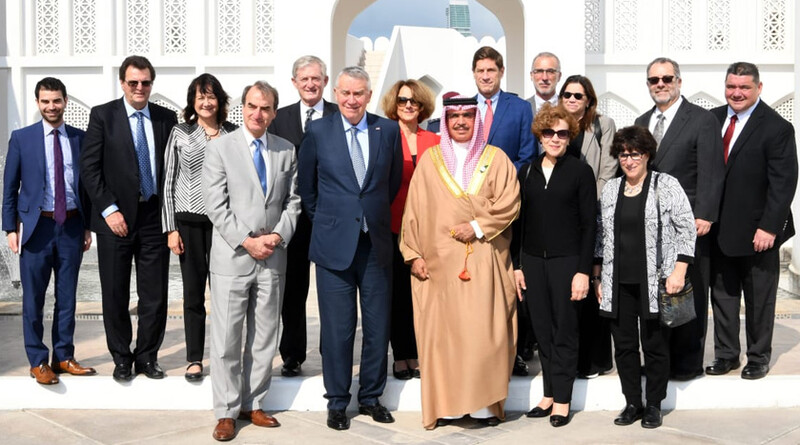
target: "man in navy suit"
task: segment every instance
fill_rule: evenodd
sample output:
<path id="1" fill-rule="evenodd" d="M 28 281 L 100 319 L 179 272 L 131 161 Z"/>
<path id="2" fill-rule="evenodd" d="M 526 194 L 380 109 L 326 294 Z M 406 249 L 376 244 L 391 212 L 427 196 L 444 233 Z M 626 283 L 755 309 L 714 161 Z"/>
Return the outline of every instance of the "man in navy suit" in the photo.
<path id="1" fill-rule="evenodd" d="M 298 376 L 301 372 L 301 365 L 306 359 L 307 336 L 306 321 L 306 306 L 310 277 L 310 263 L 308 254 L 311 232 L 311 223 L 306 213 L 302 212 L 298 218 L 296 230 L 287 249 L 287 263 L 282 311 L 282 331 L 279 349 L 283 362 L 281 374 L 286 377 Z M 292 82 L 299 94 L 300 101 L 279 109 L 275 118 L 269 126 L 268 131 L 291 142 L 298 152 L 307 126 L 313 121 L 337 112 L 338 107 L 322 98 L 328 80 L 325 63 L 316 56 L 306 55 L 294 61 L 292 72 Z"/>
<path id="2" fill-rule="evenodd" d="M 74 337 L 77 281 L 83 252 L 91 245 L 91 236 L 83 216 L 86 209 L 82 206 L 78 164 L 80 147 L 84 131 L 64 124 L 64 112 L 68 100 L 65 86 L 59 79 L 47 77 L 36 83 L 35 96 L 42 120 L 32 125 L 12 132 L 6 161 L 3 185 L 2 229 L 7 233 L 8 244 L 12 252 L 20 254 L 20 273 L 23 292 L 23 330 L 26 353 L 31 366 L 30 375 L 43 385 L 59 383 L 56 373 L 65 372 L 75 375 L 95 375 L 95 369 L 81 366 L 74 358 Z M 52 333 L 53 350 L 52 367 L 48 365 L 49 351 L 43 340 L 43 307 L 47 288 L 53 271 L 55 275 L 54 289 L 55 299 Z"/>
<path id="3" fill-rule="evenodd" d="M 299 160 L 298 187 L 303 206 L 312 222 L 312 230 L 309 257 L 315 264 L 321 326 L 321 347 L 324 383 L 328 402 L 328 427 L 339 430 L 350 428 L 345 410 L 351 398 L 352 362 L 357 316 L 356 291 L 360 296 L 363 339 L 360 367 L 359 413 L 370 415 L 376 422 L 389 423 L 395 421 L 389 411 L 378 402 L 386 383 L 388 342 L 390 325 L 392 240 L 390 228 L 390 205 L 400 187 L 403 161 L 399 126 L 394 122 L 365 112 L 372 93 L 368 74 L 360 67 L 348 67 L 338 74 L 335 89 L 339 112 L 311 123 L 301 145 Z"/>

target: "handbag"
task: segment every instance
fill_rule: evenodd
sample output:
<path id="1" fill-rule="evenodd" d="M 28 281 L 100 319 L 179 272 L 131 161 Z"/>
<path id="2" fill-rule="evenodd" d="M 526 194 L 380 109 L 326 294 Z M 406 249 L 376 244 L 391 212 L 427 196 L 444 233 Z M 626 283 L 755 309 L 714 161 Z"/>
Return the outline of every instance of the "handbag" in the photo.
<path id="1" fill-rule="evenodd" d="M 653 178 L 658 220 L 658 227 L 656 249 L 657 247 L 657 273 L 659 278 L 658 285 L 658 303 L 661 323 L 665 326 L 673 328 L 683 325 L 696 318 L 693 294 L 693 287 L 689 276 L 687 275 L 684 280 L 684 287 L 676 293 L 671 294 L 666 291 L 666 278 L 661 278 L 662 274 L 662 226 L 658 185 L 659 174 L 655 173 Z"/>

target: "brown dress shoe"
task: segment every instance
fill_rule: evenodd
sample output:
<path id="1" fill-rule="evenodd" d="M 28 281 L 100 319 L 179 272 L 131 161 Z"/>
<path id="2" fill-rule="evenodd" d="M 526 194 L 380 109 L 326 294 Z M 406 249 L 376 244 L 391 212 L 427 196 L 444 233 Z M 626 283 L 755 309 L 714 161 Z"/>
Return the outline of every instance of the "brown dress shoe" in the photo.
<path id="1" fill-rule="evenodd" d="M 280 423 L 274 417 L 260 409 L 256 410 L 250 411 L 241 411 L 238 419 L 246 420 L 250 420 L 254 425 L 262 427 L 279 427 Z"/>
<path id="2" fill-rule="evenodd" d="M 236 433 L 235 420 L 231 418 L 220 418 L 213 432 L 212 436 L 215 440 L 220 441 L 227 441 L 231 440 L 236 437 Z"/>
<path id="3" fill-rule="evenodd" d="M 53 371 L 46 363 L 39 364 L 39 366 L 31 368 L 30 373 L 31 377 L 35 378 L 38 383 L 44 385 L 51 385 L 59 383 L 59 378 Z"/>
<path id="4" fill-rule="evenodd" d="M 85 376 L 97 374 L 95 368 L 81 366 L 75 359 L 70 359 L 58 363 L 54 362 L 52 365 L 52 368 L 55 373 L 68 373 L 72 375 L 81 376 Z"/>

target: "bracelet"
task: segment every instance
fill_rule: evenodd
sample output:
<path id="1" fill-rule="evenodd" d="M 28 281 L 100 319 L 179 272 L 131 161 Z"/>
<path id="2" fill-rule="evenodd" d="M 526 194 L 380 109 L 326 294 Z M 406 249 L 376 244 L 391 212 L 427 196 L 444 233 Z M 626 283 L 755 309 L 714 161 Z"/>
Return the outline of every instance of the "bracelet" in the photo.
<path id="1" fill-rule="evenodd" d="M 591 281 L 594 282 L 594 281 L 601 282 L 602 280 L 601 276 L 597 275 L 591 277 Z"/>

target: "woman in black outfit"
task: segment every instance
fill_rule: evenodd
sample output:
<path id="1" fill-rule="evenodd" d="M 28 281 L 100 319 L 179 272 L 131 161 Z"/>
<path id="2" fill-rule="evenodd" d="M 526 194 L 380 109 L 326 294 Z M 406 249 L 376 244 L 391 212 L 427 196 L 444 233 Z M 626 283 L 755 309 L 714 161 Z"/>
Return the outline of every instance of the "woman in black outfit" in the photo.
<path id="1" fill-rule="evenodd" d="M 587 298 L 595 238 L 596 212 L 596 186 L 592 169 L 585 163 L 573 156 L 565 156 L 570 139 L 578 133 L 577 121 L 563 108 L 545 105 L 536 116 L 532 130 L 542 143 L 544 152 L 538 159 L 520 169 L 522 202 L 521 215 L 515 226 L 512 252 L 515 268 L 515 279 L 520 299 L 529 284 L 525 298 L 535 334 L 539 344 L 539 355 L 542 368 L 544 392 L 542 400 L 528 413 L 528 417 L 544 417 L 550 415 L 550 424 L 555 427 L 566 425 L 570 420 L 569 411 L 578 358 L 578 322 L 579 302 Z"/>

